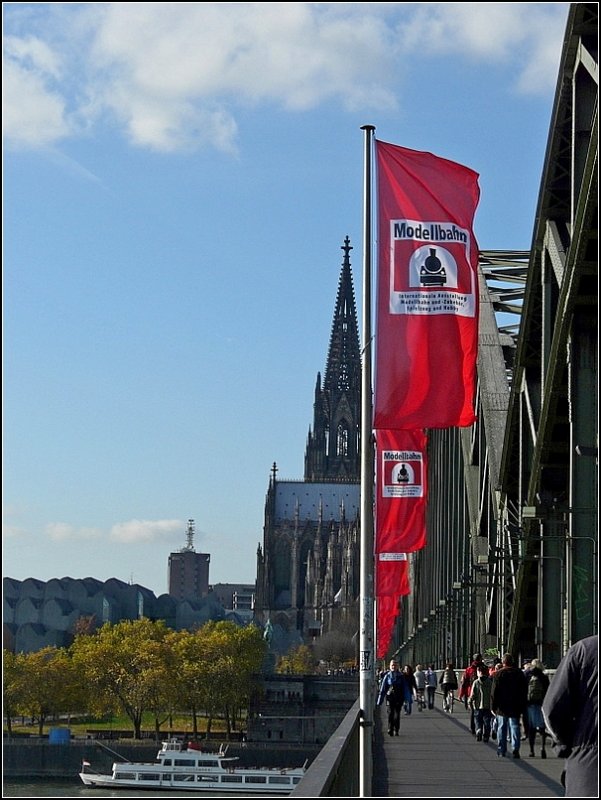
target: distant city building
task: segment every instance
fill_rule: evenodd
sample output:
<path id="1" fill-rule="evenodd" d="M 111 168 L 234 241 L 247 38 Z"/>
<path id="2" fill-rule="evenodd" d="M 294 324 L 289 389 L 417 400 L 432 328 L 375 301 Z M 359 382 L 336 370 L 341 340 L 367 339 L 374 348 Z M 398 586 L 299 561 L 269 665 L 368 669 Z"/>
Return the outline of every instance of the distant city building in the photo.
<path id="1" fill-rule="evenodd" d="M 359 567 L 361 364 L 358 327 L 350 258 L 351 245 L 347 236 L 342 247 L 344 255 L 340 276 L 324 380 L 318 372 L 315 389 L 313 427 L 309 429 L 305 454 L 304 481 L 279 480 L 274 462 L 265 504 L 264 540 L 257 553 L 257 579 L 255 619 L 264 626 L 268 620 L 287 634 L 296 633 L 307 641 L 341 626 L 355 627 L 358 619 Z"/>
<path id="2" fill-rule="evenodd" d="M 188 520 L 186 546 L 179 551 L 170 554 L 168 562 L 168 594 L 178 600 L 200 599 L 207 596 L 209 591 L 209 574 L 210 554 L 196 553 L 193 546 L 194 526 L 194 520 Z"/>
<path id="3" fill-rule="evenodd" d="M 215 598 L 224 608 L 227 616 L 231 612 L 245 622 L 251 622 L 254 614 L 255 596 L 255 584 L 239 584 L 219 583 L 210 587 L 210 591 Z"/>
<path id="4" fill-rule="evenodd" d="M 103 582 L 93 578 L 76 579 L 66 577 L 45 582 L 32 578 L 21 581 L 7 577 L 3 578 L 3 648 L 15 652 L 34 652 L 46 646 L 67 647 L 72 643 L 75 633 L 81 629 L 92 633 L 104 624 L 144 618 L 163 621 L 173 630 L 195 630 L 210 621 L 230 620 L 241 625 L 247 622 L 241 614 L 227 613 L 212 592 L 205 597 L 178 600 L 165 593 L 157 598 L 152 591 L 137 584 L 129 584 L 114 578 Z"/>

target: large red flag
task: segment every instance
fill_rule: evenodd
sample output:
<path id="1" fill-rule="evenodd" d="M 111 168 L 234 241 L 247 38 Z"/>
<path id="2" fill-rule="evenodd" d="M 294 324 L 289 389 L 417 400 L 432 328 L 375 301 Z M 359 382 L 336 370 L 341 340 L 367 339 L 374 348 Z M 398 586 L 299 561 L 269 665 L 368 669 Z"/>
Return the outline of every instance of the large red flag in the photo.
<path id="1" fill-rule="evenodd" d="M 427 435 L 422 431 L 376 430 L 376 478 L 375 551 L 377 555 L 413 552 L 424 547 L 426 543 L 426 524 L 425 520 L 427 479 Z"/>
<path id="2" fill-rule="evenodd" d="M 475 420 L 474 409 L 478 322 L 478 246 L 471 228 L 479 198 L 478 174 L 465 166 L 424 152 L 415 151 L 376 140 L 378 197 L 378 273 L 374 421 L 374 428 L 399 429 L 440 428 L 471 425 Z"/>

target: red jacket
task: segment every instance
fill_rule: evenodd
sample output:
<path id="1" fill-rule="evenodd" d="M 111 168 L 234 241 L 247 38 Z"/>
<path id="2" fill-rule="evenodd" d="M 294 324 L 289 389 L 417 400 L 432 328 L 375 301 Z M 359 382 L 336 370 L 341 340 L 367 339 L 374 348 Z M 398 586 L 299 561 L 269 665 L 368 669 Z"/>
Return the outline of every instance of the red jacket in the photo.
<path id="1" fill-rule="evenodd" d="M 465 697 L 470 697 L 472 684 L 477 677 L 477 668 L 482 662 L 473 661 L 468 668 L 465 669 L 463 676 L 459 693 L 459 699 L 463 699 Z"/>

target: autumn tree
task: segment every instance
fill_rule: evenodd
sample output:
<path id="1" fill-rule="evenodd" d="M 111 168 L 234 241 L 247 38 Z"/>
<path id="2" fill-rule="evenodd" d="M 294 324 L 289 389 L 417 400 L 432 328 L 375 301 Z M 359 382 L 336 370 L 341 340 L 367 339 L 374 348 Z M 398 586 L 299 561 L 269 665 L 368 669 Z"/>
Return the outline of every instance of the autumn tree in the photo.
<path id="1" fill-rule="evenodd" d="M 166 644 L 171 651 L 177 666 L 174 686 L 176 690 L 180 709 L 190 709 L 192 716 L 193 737 L 198 737 L 198 717 L 200 710 L 206 708 L 208 695 L 208 685 L 209 673 L 208 662 L 202 638 L 197 632 L 185 630 L 169 633 L 166 640 Z"/>
<path id="2" fill-rule="evenodd" d="M 103 625 L 93 636 L 85 635 L 77 637 L 72 646 L 74 661 L 81 668 L 89 685 L 94 691 L 98 706 L 107 704 L 117 711 L 122 710 L 131 719 L 135 738 L 140 740 L 142 719 L 145 711 L 151 710 L 156 714 L 170 707 L 172 686 L 166 676 L 168 672 L 169 657 L 165 644 L 167 629 L 163 621 L 154 622 L 143 618 L 138 620 Z"/>
<path id="3" fill-rule="evenodd" d="M 276 668 L 276 673 L 283 674 L 312 674 L 315 670 L 315 658 L 309 646 L 302 644 L 297 647 L 292 649 L 285 655 L 279 658 Z"/>
<path id="4" fill-rule="evenodd" d="M 35 652 L 16 655 L 13 667 L 13 673 L 15 680 L 13 687 L 18 690 L 18 698 L 15 703 L 19 711 L 38 720 L 39 735 L 42 736 L 45 723 L 48 718 L 59 713 L 74 710 L 74 704 L 79 702 L 78 689 L 80 682 L 69 654 L 65 649 L 49 646 Z"/>
<path id="5" fill-rule="evenodd" d="M 241 628 L 231 622 L 225 621 L 207 623 L 195 633 L 198 639 L 197 647 L 201 654 L 201 661 L 204 678 L 204 693 L 202 702 L 208 715 L 207 731 L 210 731 L 212 719 L 221 712 L 225 720 L 228 738 L 235 725 L 236 718 L 242 708 L 248 708 L 254 677 L 259 671 L 265 655 L 266 644 L 260 630 L 254 625 Z"/>
<path id="6" fill-rule="evenodd" d="M 12 719 L 20 710 L 20 701 L 24 679 L 23 657 L 22 654 L 16 654 L 7 650 L 3 650 L 3 710 L 6 722 L 7 731 L 10 738 L 12 734 Z"/>

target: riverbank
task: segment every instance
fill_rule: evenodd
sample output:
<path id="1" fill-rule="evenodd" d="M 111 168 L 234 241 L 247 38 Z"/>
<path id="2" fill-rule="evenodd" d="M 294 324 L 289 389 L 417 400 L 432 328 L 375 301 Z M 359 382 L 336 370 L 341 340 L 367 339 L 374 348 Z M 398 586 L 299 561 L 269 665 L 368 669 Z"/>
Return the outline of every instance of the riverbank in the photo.
<path id="1" fill-rule="evenodd" d="M 110 772 L 114 761 L 155 762 L 160 745 L 155 742 L 118 742 L 72 738 L 68 741 L 55 744 L 39 738 L 13 740 L 3 739 L 3 775 L 5 779 L 76 779 L 85 759 L 99 772 Z M 257 743 L 231 743 L 228 749 L 228 755 L 238 757 L 240 766 L 265 766 L 284 767 L 301 766 L 307 758 L 310 764 L 322 748 L 318 745 L 272 744 L 268 746 Z M 206 744 L 206 750 L 213 751 L 219 750 L 219 742 Z"/>

